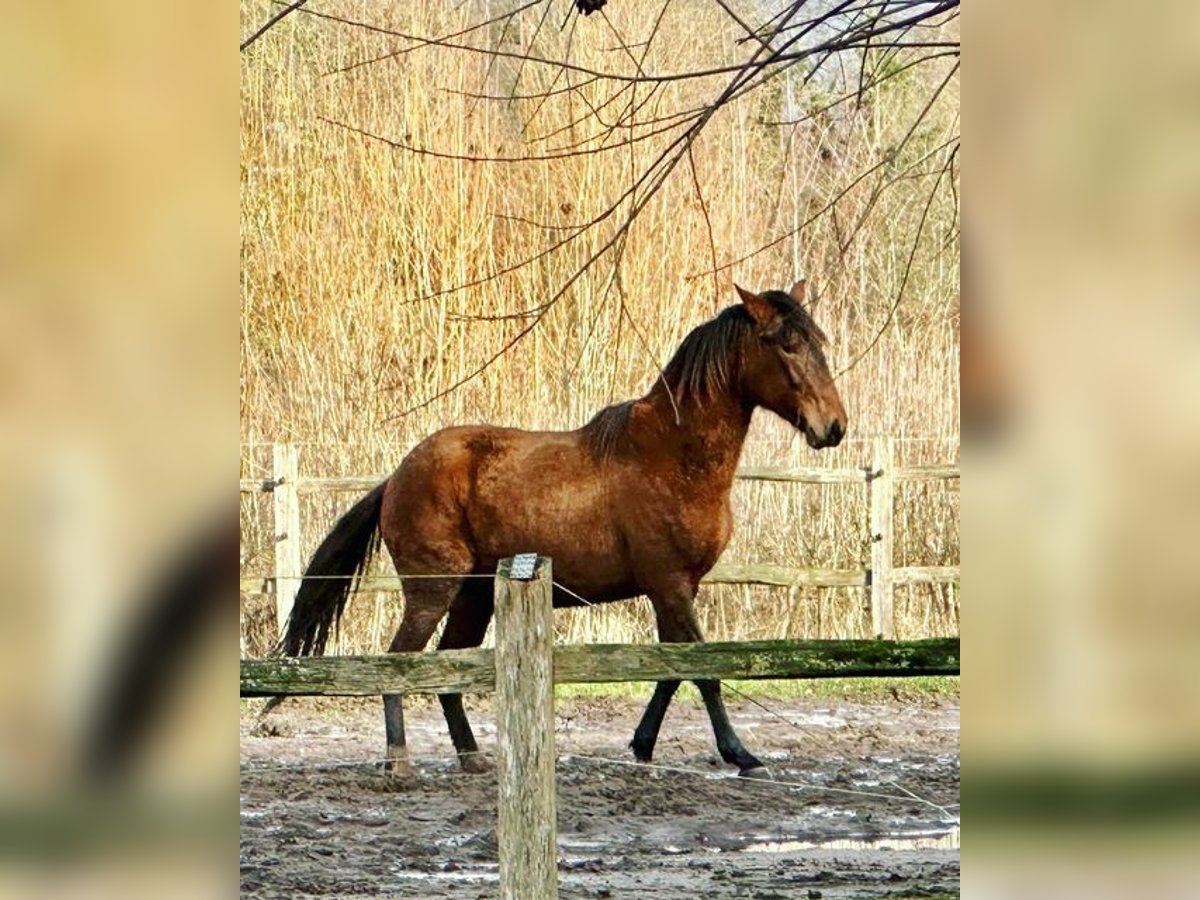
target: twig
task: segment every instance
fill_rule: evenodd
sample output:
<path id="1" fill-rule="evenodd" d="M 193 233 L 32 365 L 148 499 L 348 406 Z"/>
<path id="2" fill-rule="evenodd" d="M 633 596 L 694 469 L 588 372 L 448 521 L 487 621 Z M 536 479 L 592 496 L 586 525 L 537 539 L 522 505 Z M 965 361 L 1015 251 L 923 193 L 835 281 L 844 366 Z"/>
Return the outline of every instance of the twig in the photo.
<path id="1" fill-rule="evenodd" d="M 240 52 L 244 52 L 270 29 L 285 17 L 303 6 L 308 0 L 295 0 L 270 17 L 267 21 L 248 37 L 240 43 Z"/>

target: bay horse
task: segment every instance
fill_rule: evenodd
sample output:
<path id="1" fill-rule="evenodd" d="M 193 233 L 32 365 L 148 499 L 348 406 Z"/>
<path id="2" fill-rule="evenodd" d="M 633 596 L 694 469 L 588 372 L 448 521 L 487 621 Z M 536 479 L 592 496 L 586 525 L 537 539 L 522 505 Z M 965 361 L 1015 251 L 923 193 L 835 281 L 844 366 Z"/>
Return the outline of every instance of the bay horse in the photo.
<path id="1" fill-rule="evenodd" d="M 802 432 L 811 448 L 836 447 L 846 431 L 846 413 L 824 358 L 825 336 L 804 307 L 805 285 L 801 280 L 789 292 L 737 290 L 741 300 L 689 333 L 645 396 L 607 407 L 578 430 L 533 432 L 487 425 L 448 427 L 415 446 L 392 475 L 346 512 L 313 555 L 297 593 L 281 648 L 289 655 L 319 654 L 381 537 L 403 582 L 404 616 L 388 652 L 423 650 L 441 620 L 448 616 L 438 649 L 475 647 L 481 643 L 493 612 L 493 584 L 483 578 L 405 579 L 404 575 L 492 575 L 500 559 L 530 550 L 553 559 L 554 607 L 604 603 L 647 595 L 653 607 L 660 642 L 703 641 L 693 606 L 699 583 L 726 547 L 732 533 L 731 487 L 754 409 L 767 408 Z M 763 764 L 745 748 L 731 726 L 716 679 L 696 683 L 710 717 L 720 757 L 744 775 L 766 775 Z M 659 681 L 630 744 L 637 760 L 650 761 L 664 715 L 680 681 Z M 461 766 L 470 772 L 485 769 L 459 694 L 444 694 L 439 698 Z M 401 694 L 383 698 L 389 772 L 409 775 Z"/>

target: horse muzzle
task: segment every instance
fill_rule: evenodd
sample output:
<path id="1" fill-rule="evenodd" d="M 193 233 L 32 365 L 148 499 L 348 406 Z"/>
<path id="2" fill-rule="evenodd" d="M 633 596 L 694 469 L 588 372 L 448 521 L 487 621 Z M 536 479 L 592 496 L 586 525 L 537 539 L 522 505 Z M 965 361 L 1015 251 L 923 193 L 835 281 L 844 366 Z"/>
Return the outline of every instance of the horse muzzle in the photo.
<path id="1" fill-rule="evenodd" d="M 805 437 L 811 448 L 818 449 L 834 447 L 840 444 L 845 432 L 842 422 L 838 419 L 832 419 L 826 428 L 824 434 L 818 433 L 811 425 L 806 423 L 804 429 Z"/>

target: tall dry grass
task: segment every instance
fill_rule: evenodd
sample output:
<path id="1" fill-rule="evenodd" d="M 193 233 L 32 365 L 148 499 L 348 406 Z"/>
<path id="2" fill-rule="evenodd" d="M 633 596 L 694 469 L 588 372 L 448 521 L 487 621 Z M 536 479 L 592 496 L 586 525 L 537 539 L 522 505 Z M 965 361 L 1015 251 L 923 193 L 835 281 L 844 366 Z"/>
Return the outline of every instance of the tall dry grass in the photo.
<path id="1" fill-rule="evenodd" d="M 949 60 L 913 67 L 851 102 L 795 128 L 774 124 L 820 106 L 837 86 L 829 77 L 805 88 L 768 85 L 714 116 L 685 162 L 638 216 L 615 273 L 605 259 L 584 274 L 525 339 L 479 376 L 433 403 L 421 404 L 471 373 L 508 342 L 524 322 L 478 320 L 536 307 L 555 293 L 607 239 L 604 227 L 505 276 L 451 293 L 437 292 L 478 281 L 543 251 L 568 225 L 593 216 L 620 195 L 664 145 L 655 138 L 605 153 L 530 163 L 474 163 L 407 152 L 322 120 L 341 122 L 410 146 L 467 155 L 521 155 L 584 139 L 598 129 L 585 104 L 600 106 L 608 94 L 595 85 L 539 103 L 477 101 L 463 93 L 512 89 L 519 64 L 508 60 L 490 69 L 485 56 L 428 47 L 344 74 L 322 74 L 402 46 L 398 39 L 296 14 L 243 56 L 241 138 L 242 220 L 241 412 L 243 478 L 268 472 L 271 441 L 299 443 L 303 474 L 326 475 L 389 472 L 421 437 L 445 425 L 480 421 L 535 428 L 575 428 L 605 404 L 642 393 L 687 331 L 733 300 L 732 281 L 754 288 L 785 287 L 803 273 L 821 292 L 814 314 L 831 337 L 830 363 L 839 370 L 851 436 L 837 450 L 816 452 L 768 414 L 757 415 L 743 459 L 747 464 L 862 466 L 875 434 L 899 437 L 900 463 L 956 461 L 958 452 L 958 262 L 956 196 L 945 184 L 928 200 L 945 152 L 917 161 L 958 133 L 956 77 L 903 150 L 895 146 L 949 70 Z M 736 530 L 725 560 L 855 566 L 869 558 L 866 494 L 860 487 L 739 483 L 735 489 Z M 861 590 L 705 589 L 698 602 L 702 625 L 713 638 L 860 636 L 870 625 Z M 678 71 L 739 61 L 735 30 L 715 5 L 671 4 L 643 64 L 648 71 Z M 957 487 L 936 483 L 902 487 L 896 507 L 897 565 L 958 562 Z M 625 0 L 574 26 L 569 58 L 582 65 L 611 69 L 631 64 L 619 44 L 643 41 L 661 5 Z M 447 34 L 483 18 L 487 3 L 378 5 L 357 0 L 320 9 L 411 34 Z M 561 636 L 573 641 L 642 640 L 654 635 L 647 603 L 639 602 L 561 615 Z M 897 588 L 898 632 L 905 636 L 957 633 L 957 593 L 948 587 Z M 356 599 L 340 639 L 342 650 L 379 649 L 399 619 L 400 599 L 383 595 Z M 904 175 L 877 197 L 868 177 L 800 233 L 713 277 L 710 264 L 739 258 L 810 218 L 868 167 L 891 156 L 883 171 Z M 247 495 L 242 506 L 244 572 L 271 569 L 270 505 Z M 352 497 L 302 497 L 306 553 L 311 551 Z M 724 82 L 706 79 L 669 84 L 647 106 L 664 112 L 706 102 Z M 556 21 L 539 32 L 537 47 L 546 56 L 565 53 L 568 34 Z M 523 93 L 551 87 L 554 69 L 526 64 L 519 75 Z M 506 48 L 529 46 L 540 10 L 503 35 Z M 245 23 L 262 21 L 272 6 L 244 2 Z M 889 314 L 908 267 L 903 302 Z M 907 265 L 923 215 L 922 239 Z"/>

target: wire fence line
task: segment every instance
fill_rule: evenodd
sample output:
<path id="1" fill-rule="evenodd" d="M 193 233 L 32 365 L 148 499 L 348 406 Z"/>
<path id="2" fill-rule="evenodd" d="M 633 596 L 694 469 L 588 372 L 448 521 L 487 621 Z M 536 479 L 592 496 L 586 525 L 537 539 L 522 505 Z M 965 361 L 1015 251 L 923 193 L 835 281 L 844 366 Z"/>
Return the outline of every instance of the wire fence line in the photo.
<path id="1" fill-rule="evenodd" d="M 415 579 L 436 579 L 440 580 L 479 579 L 495 579 L 495 573 L 405 573 L 387 577 L 394 580 Z M 359 580 L 356 576 L 346 575 L 315 575 L 300 574 L 290 575 L 250 576 L 256 578 L 296 581 L 332 581 L 352 579 Z M 378 576 L 363 576 L 362 580 L 371 581 L 377 580 Z"/>
<path id="2" fill-rule="evenodd" d="M 760 481 L 783 483 L 828 484 L 849 484 L 868 483 L 882 474 L 878 466 L 870 465 L 832 467 L 822 466 L 742 466 L 736 471 L 735 480 L 739 482 Z M 239 489 L 241 494 L 272 493 L 288 485 L 304 493 L 346 492 L 370 489 L 391 478 L 390 472 L 361 475 L 333 476 L 283 475 L 271 478 L 240 478 Z M 959 481 L 961 469 L 957 463 L 900 465 L 890 471 L 896 481 Z"/>
<path id="3" fill-rule="evenodd" d="M 598 764 L 630 768 L 647 773 L 659 772 L 696 778 L 709 782 L 717 781 L 750 789 L 764 787 L 793 792 L 805 791 L 863 797 L 907 804 L 918 803 L 938 811 L 953 821 L 947 824 L 958 824 L 958 816 L 949 811 L 960 808 L 961 803 L 939 803 L 922 797 L 894 780 L 885 784 L 898 790 L 898 794 L 775 778 L 748 778 L 724 772 L 715 772 L 678 765 L 668 765 L 569 752 L 557 758 L 557 769 L 577 760 Z M 317 762 L 258 763 L 242 761 L 239 772 L 244 775 L 281 772 L 315 772 L 354 769 L 381 769 L 391 760 L 385 757 L 334 759 Z M 452 771 L 446 774 L 453 778 L 476 779 L 477 774 Z"/>

